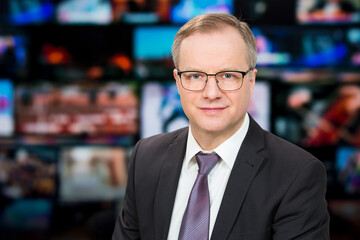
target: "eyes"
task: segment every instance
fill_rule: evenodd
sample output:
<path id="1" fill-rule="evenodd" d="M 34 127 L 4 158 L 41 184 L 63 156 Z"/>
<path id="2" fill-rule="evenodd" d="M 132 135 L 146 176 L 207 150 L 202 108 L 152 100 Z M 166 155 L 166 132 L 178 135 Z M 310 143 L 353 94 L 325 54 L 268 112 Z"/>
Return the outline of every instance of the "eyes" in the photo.
<path id="1" fill-rule="evenodd" d="M 237 78 L 237 74 L 229 73 L 230 72 L 226 72 L 221 74 L 220 73 L 220 78 L 225 79 L 236 79 Z"/>
<path id="2" fill-rule="evenodd" d="M 234 91 L 239 89 L 242 87 L 243 79 L 247 73 L 248 73 L 254 68 L 250 68 L 247 72 L 237 71 L 225 71 L 219 72 L 215 74 L 208 74 L 204 72 L 198 71 L 178 71 L 177 73 L 180 79 L 181 84 L 184 89 L 191 91 L 202 91 L 206 87 L 207 81 L 209 76 L 215 77 L 218 87 L 223 91 Z"/>
<path id="3" fill-rule="evenodd" d="M 210 76 L 215 76 L 217 80 L 221 81 L 226 80 L 241 80 L 242 76 L 241 72 L 237 72 L 227 71 L 225 72 L 221 72 L 214 74 L 208 74 L 201 72 L 182 72 L 182 74 L 181 74 L 186 80 L 193 81 L 207 80 L 207 77 Z"/>
<path id="4" fill-rule="evenodd" d="M 182 74 L 185 79 L 191 81 L 201 80 L 205 80 L 207 79 L 207 75 L 205 73 L 195 72 L 185 72 Z"/>

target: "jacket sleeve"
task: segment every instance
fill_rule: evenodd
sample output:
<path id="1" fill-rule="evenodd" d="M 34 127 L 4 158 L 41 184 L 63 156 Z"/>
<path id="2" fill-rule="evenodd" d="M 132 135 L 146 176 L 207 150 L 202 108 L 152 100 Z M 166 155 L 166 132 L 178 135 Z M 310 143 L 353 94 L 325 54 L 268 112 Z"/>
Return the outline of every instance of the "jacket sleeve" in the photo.
<path id="1" fill-rule="evenodd" d="M 315 159 L 311 161 L 300 170 L 284 196 L 275 215 L 273 227 L 273 240 L 287 240 L 291 239 L 304 240 L 329 240 L 329 216 L 327 208 L 327 203 L 325 199 L 326 187 L 327 183 L 326 176 L 326 171 L 324 166 L 319 160 Z"/>
<path id="2" fill-rule="evenodd" d="M 118 216 L 116 222 L 112 237 L 112 240 L 132 240 L 141 239 L 139 230 L 137 210 L 136 208 L 135 189 L 135 181 L 134 183 L 135 175 L 135 165 L 137 152 L 141 141 L 139 141 L 135 146 L 132 153 L 129 164 L 128 177 L 123 207 Z"/>

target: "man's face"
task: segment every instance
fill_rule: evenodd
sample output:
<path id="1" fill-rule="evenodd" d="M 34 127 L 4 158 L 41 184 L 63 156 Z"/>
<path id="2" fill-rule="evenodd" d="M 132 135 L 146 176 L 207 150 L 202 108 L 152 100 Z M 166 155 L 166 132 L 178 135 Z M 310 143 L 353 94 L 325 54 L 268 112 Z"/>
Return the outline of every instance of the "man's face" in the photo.
<path id="1" fill-rule="evenodd" d="M 238 130 L 242 125 L 250 100 L 255 82 L 256 70 L 252 70 L 252 74 L 248 73 L 244 78 L 242 87 L 238 90 L 232 91 L 220 91 L 213 76 L 208 77 L 208 81 L 204 90 L 195 92 L 184 89 L 181 85 L 180 79 L 177 74 L 177 70 L 175 68 L 174 75 L 180 96 L 183 109 L 189 120 L 193 134 L 211 134 L 225 140 Z M 220 32 L 216 31 L 208 33 L 196 33 L 184 39 L 180 47 L 178 71 L 201 71 L 210 74 L 214 74 L 221 71 L 241 71 L 246 72 L 250 67 L 247 62 L 247 48 L 240 34 L 234 28 L 228 27 Z"/>

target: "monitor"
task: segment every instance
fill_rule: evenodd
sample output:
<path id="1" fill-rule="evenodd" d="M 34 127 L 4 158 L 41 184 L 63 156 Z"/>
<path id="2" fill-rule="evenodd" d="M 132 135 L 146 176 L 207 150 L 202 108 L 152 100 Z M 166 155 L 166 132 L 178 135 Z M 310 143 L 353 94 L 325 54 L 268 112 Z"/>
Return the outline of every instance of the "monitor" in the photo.
<path id="1" fill-rule="evenodd" d="M 56 169 L 57 157 L 58 157 L 56 148 L 42 145 L 33 146 L 17 145 L 12 145 L 10 146 L 4 145 L 0 147 L 0 164 L 1 188 L 0 193 L 2 198 L 15 200 L 18 199 L 24 199 L 43 198 L 50 199 L 54 198 L 57 190 L 56 181 Z"/>
<path id="2" fill-rule="evenodd" d="M 101 84 L 90 85 L 70 84 L 57 85 L 46 82 L 36 85 L 18 85 L 15 92 L 16 114 L 16 132 L 20 134 L 34 134 L 58 136 L 93 135 L 115 135 L 119 136 L 134 135 L 138 133 L 138 128 L 137 124 L 138 118 L 138 100 L 135 94 L 136 84 L 128 83 L 119 83 L 114 81 Z"/>
<path id="3" fill-rule="evenodd" d="M 358 0 L 301 0 L 297 0 L 296 13 L 296 18 L 298 23 L 303 24 L 345 24 L 358 23 L 360 20 L 360 4 Z"/>
<path id="4" fill-rule="evenodd" d="M 22 77 L 26 74 L 27 60 L 27 42 L 25 36 L 3 35 L 0 34 L 0 78 L 18 78 Z"/>
<path id="5" fill-rule="evenodd" d="M 60 149 L 60 156 L 58 168 L 59 174 L 59 201 L 64 204 L 68 203 L 70 204 L 91 202 L 114 201 L 120 201 L 124 194 L 127 178 L 127 167 L 128 149 L 117 146 L 100 146 L 88 145 L 86 146 L 65 146 Z"/>
<path id="6" fill-rule="evenodd" d="M 121 22 L 132 24 L 144 24 L 165 23 L 169 23 L 170 11 L 170 7 L 171 1 L 169 0 L 154 1 L 150 0 L 111 0 L 112 10 L 112 17 L 114 23 Z"/>
<path id="7" fill-rule="evenodd" d="M 54 0 L 10 0 L 12 1 L 7 1 L 8 7 L 7 19 L 9 23 L 16 25 L 42 24 L 51 22 L 54 17 L 55 9 Z"/>
<path id="8" fill-rule="evenodd" d="M 56 18 L 58 23 L 63 24 L 84 24 L 103 25 L 111 23 L 111 4 L 110 0 L 60 0 L 56 8 Z"/>
<path id="9" fill-rule="evenodd" d="M 14 110 L 13 93 L 14 89 L 13 85 L 11 81 L 7 79 L 1 79 L 0 77 L 0 137 L 6 136 L 10 136 L 13 134 L 14 130 Z"/>
<path id="10" fill-rule="evenodd" d="M 160 83 L 158 82 L 150 82 L 145 84 L 142 90 L 141 115 L 141 137 L 148 137 L 156 134 L 173 131 L 178 129 L 184 127 L 188 126 L 188 120 L 186 116 L 183 111 L 181 104 L 180 99 L 175 82 Z"/>
<path id="11" fill-rule="evenodd" d="M 260 126 L 264 129 L 269 131 L 271 126 L 270 118 L 271 110 L 270 112 L 271 106 L 271 92 L 270 85 L 269 83 L 265 81 L 257 80 L 255 84 L 254 90 L 249 104 L 248 111 L 248 112 Z"/>
<path id="12" fill-rule="evenodd" d="M 341 187 L 345 195 L 350 196 L 360 196 L 360 148 L 351 147 L 347 147 L 343 146 L 345 147 L 341 147 L 337 150 L 335 167 L 337 179 L 336 179 L 338 183 Z"/>
<path id="13" fill-rule="evenodd" d="M 134 30 L 133 45 L 133 54 L 135 61 L 135 73 L 137 77 L 142 78 L 158 78 L 169 79 L 172 75 L 172 71 L 174 67 L 172 60 L 171 53 L 171 49 L 173 40 L 175 35 L 180 28 L 177 26 L 139 26 Z"/>
<path id="14" fill-rule="evenodd" d="M 303 146 L 310 147 L 335 146 L 342 144 L 353 146 L 360 146 L 360 85 L 355 83 L 349 84 L 324 83 L 318 82 L 319 83 L 299 84 L 294 85 L 281 83 L 274 87 L 274 103 L 278 108 L 273 109 L 274 121 L 274 132 L 281 137 Z"/>
<path id="15" fill-rule="evenodd" d="M 186 22 L 192 18 L 198 15 L 209 13 L 233 13 L 234 4 L 232 0 L 210 0 L 206 1 L 200 0 L 180 0 L 171 6 L 170 14 L 170 18 L 172 23 L 182 24 Z"/>

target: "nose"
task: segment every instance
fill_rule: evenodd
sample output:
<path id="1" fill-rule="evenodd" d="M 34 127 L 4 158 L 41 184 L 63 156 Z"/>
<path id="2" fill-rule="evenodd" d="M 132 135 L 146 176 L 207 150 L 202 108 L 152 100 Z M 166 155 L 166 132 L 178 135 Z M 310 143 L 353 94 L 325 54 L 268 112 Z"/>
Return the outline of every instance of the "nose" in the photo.
<path id="1" fill-rule="evenodd" d="M 205 98 L 214 99 L 221 97 L 222 92 L 221 91 L 218 86 L 217 81 L 215 77 L 216 76 L 208 76 L 208 78 L 207 83 L 203 92 L 203 95 Z"/>

